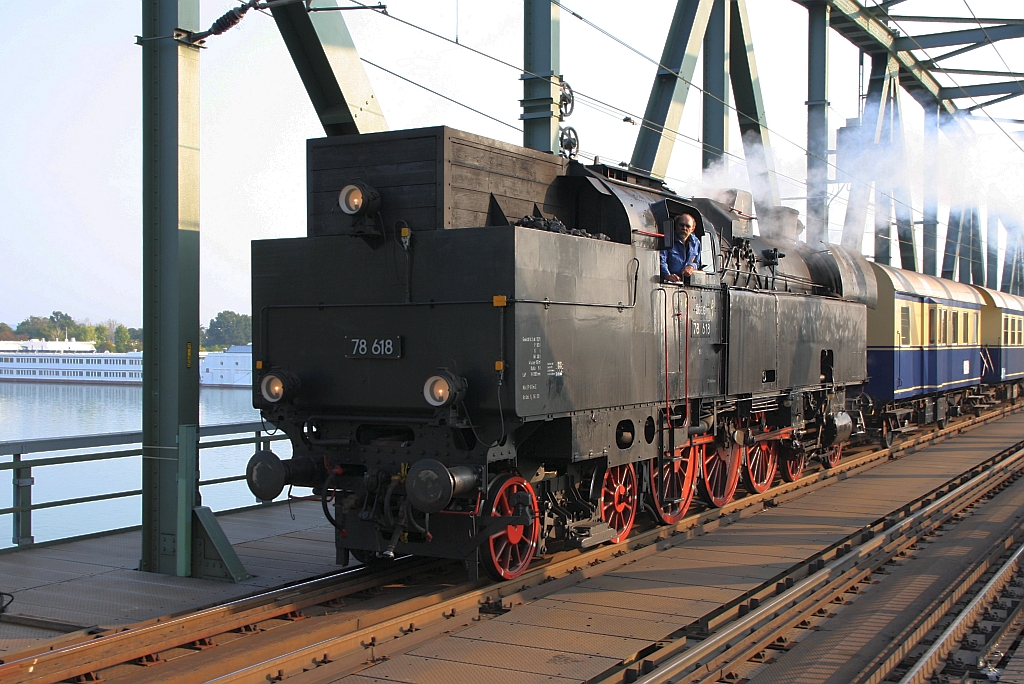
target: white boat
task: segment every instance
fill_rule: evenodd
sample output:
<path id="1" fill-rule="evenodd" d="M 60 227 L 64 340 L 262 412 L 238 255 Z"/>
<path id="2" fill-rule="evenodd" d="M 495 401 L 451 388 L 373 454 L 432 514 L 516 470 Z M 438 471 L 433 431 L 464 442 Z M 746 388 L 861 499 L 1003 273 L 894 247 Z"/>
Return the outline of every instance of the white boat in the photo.
<path id="1" fill-rule="evenodd" d="M 21 381 L 96 384 L 142 384 L 142 352 L 113 353 L 109 352 L 97 352 L 93 342 L 80 342 L 73 339 L 65 341 L 50 341 L 35 339 L 26 341 L 0 341 L 0 381 Z"/>
<path id="2" fill-rule="evenodd" d="M 201 354 L 200 363 L 200 386 L 225 387 L 252 387 L 252 349 L 251 345 L 233 345 L 223 352 L 212 352 Z"/>
<path id="3" fill-rule="evenodd" d="M 96 351 L 94 342 L 35 340 L 25 341 L 0 341 L 0 381 L 45 382 L 95 384 L 142 384 L 142 352 L 113 353 Z M 235 345 L 222 352 L 199 352 L 200 385 L 214 387 L 252 387 L 252 345 Z"/>

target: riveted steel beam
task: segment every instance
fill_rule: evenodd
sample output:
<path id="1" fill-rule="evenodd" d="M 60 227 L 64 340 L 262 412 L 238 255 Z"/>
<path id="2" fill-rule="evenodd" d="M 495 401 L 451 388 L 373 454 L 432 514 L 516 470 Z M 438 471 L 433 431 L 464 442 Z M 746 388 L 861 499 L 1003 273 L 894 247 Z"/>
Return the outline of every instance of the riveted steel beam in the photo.
<path id="1" fill-rule="evenodd" d="M 327 136 L 374 132 L 388 130 L 387 124 L 341 12 L 308 12 L 304 2 L 271 7 L 271 12 L 315 110 Z M 335 0 L 314 0 L 313 7 L 337 7 Z"/>
<path id="2" fill-rule="evenodd" d="M 951 99 L 981 97 L 1010 94 L 1015 95 L 1024 94 L 1024 80 L 1004 82 L 950 87 L 945 87 L 940 90 L 940 96 L 945 99 Z"/>
<path id="3" fill-rule="evenodd" d="M 912 15 L 899 15 L 889 14 L 889 18 L 895 22 L 900 23 L 906 22 L 937 23 L 949 24 L 962 23 L 975 25 L 980 24 L 998 24 L 1002 25 L 1017 24 L 1024 24 L 1024 19 L 983 18 L 967 17 L 934 16 Z"/>
<path id="4" fill-rule="evenodd" d="M 648 173 L 662 179 L 667 172 L 676 136 L 702 44 L 714 0 L 678 0 L 669 29 L 644 116 L 645 122 L 640 128 L 631 160 L 631 167 L 635 170 Z"/>
<path id="5" fill-rule="evenodd" d="M 906 50 L 925 49 L 962 45 L 993 42 L 1014 38 L 1024 37 L 1024 24 L 1006 24 L 984 28 L 969 29 L 913 36 L 905 36 L 896 38 L 893 43 L 893 48 L 898 51 Z"/>

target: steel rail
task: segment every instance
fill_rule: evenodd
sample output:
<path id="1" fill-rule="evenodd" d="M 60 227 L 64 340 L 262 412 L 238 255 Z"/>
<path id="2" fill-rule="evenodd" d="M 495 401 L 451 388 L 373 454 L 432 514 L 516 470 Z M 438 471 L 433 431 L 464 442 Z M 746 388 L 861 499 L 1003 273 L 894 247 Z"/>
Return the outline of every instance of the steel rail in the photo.
<path id="1" fill-rule="evenodd" d="M 384 572 L 373 572 L 365 565 L 335 574 L 224 603 L 198 611 L 147 621 L 126 629 L 103 634 L 87 633 L 85 641 L 34 653 L 13 653 L 14 658 L 0 665 L 0 682 L 58 682 L 90 673 L 284 615 L 362 591 L 400 580 L 412 575 L 450 563 L 443 560 L 406 557 Z"/>
<path id="2" fill-rule="evenodd" d="M 992 545 L 979 561 L 961 573 L 956 583 L 934 600 L 930 606 L 913 623 L 909 625 L 866 666 L 851 680 L 860 684 L 879 684 L 887 679 L 893 671 L 925 637 L 958 603 L 1006 554 L 1019 541 L 1024 529 L 1017 528 Z M 993 644 L 1009 629 L 1017 614 L 1024 605 L 1021 601 L 1009 614 L 1007 619 L 996 635 L 990 638 L 989 643 Z"/>
<path id="3" fill-rule="evenodd" d="M 369 643 L 384 649 L 387 642 L 434 625 L 442 625 L 456 615 L 477 614 L 482 607 L 522 603 L 677 545 L 694 536 L 707 533 L 760 510 L 882 464 L 902 453 L 912 453 L 921 445 L 945 440 L 1021 410 L 1024 406 L 1004 406 L 983 415 L 913 439 L 842 462 L 834 468 L 809 473 L 796 482 L 779 485 L 760 495 L 748 495 L 723 507 L 693 514 L 674 526 L 657 527 L 633 536 L 622 544 L 557 554 L 516 580 L 482 587 L 480 582 L 469 582 L 434 594 L 412 598 L 376 612 L 377 623 L 367 626 L 366 616 L 308 631 L 295 644 L 281 643 L 282 647 L 295 646 L 289 653 L 239 671 L 239 679 L 223 678 L 217 681 L 267 681 L 249 676 L 251 669 L 263 667 L 264 675 L 276 676 L 283 662 L 300 669 L 324 662 L 324 656 L 363 650 Z M 16 659 L 0 666 L 0 680 L 19 682 L 52 682 L 94 672 L 297 610 L 390 581 L 394 576 L 368 575 L 357 588 L 341 587 L 316 593 L 317 589 L 337 581 L 337 575 L 261 594 L 193 613 L 148 621 L 98 640 L 91 635 L 82 635 L 91 641 L 56 648 L 52 651 L 12 654 Z M 736 607 L 736 600 L 720 609 L 724 616 L 708 618 L 710 627 Z M 820 556 L 843 545 L 839 542 L 821 552 Z M 771 578 L 761 591 L 767 591 L 778 578 Z"/>
<path id="4" fill-rule="evenodd" d="M 943 632 L 907 673 L 899 680 L 899 684 L 918 684 L 929 680 L 933 672 L 946 657 L 951 649 L 961 640 L 993 598 L 1017 572 L 1020 559 L 1024 551 L 1024 546 L 1020 546 L 1013 554 Z"/>
<path id="5" fill-rule="evenodd" d="M 685 639 L 662 650 L 651 671 L 633 680 L 638 684 L 659 684 L 681 676 L 693 675 L 702 670 L 707 673 L 716 673 L 723 664 L 731 661 L 745 651 L 760 650 L 766 640 L 770 643 L 781 630 L 791 625 L 821 604 L 829 601 L 846 587 L 871 573 L 926 533 L 942 524 L 956 513 L 1000 484 L 1015 471 L 1024 467 L 1024 448 L 1017 444 L 1017 450 L 1007 459 L 986 469 L 977 476 L 888 528 L 882 536 L 873 536 L 856 547 L 837 550 L 834 559 L 808 577 L 731 622 L 691 648 L 687 648 Z M 874 524 L 858 534 L 875 534 Z M 716 679 L 725 673 L 715 674 Z"/>

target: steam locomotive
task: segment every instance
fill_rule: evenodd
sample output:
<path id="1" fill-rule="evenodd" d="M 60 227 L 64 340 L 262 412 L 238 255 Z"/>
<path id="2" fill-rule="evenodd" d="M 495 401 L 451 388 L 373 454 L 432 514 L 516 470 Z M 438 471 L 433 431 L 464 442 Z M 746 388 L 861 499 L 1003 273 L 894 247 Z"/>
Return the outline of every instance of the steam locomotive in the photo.
<path id="1" fill-rule="evenodd" d="M 817 249 L 797 241 L 797 212 L 778 207 L 752 231 L 750 194 L 736 190 L 711 198 L 683 198 L 650 177 L 607 165 L 581 163 L 440 127 L 310 140 L 307 145 L 308 236 L 252 242 L 254 406 L 292 441 L 293 458 L 283 461 L 270 451 L 257 451 L 247 466 L 247 483 L 258 499 L 275 499 L 286 485 L 312 487 L 335 530 L 339 564 L 377 562 L 403 554 L 464 559 L 497 580 L 519 577 L 536 555 L 626 539 L 644 503 L 664 525 L 682 520 L 696 491 L 711 507 L 728 504 L 739 485 L 763 493 L 777 477 L 797 480 L 811 457 L 834 467 L 852 437 L 890 440 L 901 431 L 943 420 L 965 406 L 978 408 L 994 398 L 981 392 L 980 333 L 995 324 L 978 319 L 983 292 L 955 284 L 931 279 L 868 263 L 858 252 L 833 244 Z M 694 216 L 705 266 L 680 283 L 662 283 L 658 253 L 672 244 L 673 219 L 682 213 Z M 964 344 L 955 350 L 938 332 L 943 321 Z M 996 378 L 1000 388 L 1024 373 Z M 946 368 L 969 371 L 949 381 Z"/>

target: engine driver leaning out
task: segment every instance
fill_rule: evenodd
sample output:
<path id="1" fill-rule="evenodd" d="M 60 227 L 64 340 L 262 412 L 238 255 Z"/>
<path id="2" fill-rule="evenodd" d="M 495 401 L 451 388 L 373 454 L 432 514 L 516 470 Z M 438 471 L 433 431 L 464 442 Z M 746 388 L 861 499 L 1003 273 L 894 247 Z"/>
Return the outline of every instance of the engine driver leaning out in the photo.
<path id="1" fill-rule="evenodd" d="M 676 240 L 670 249 L 662 251 L 660 255 L 661 263 L 661 274 L 663 282 L 680 282 L 682 278 L 691 276 L 694 271 L 701 268 L 701 242 L 694 233 L 695 225 L 695 219 L 690 214 L 681 214 L 675 218 L 675 230 Z"/>

